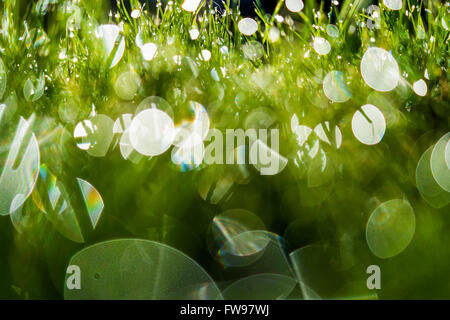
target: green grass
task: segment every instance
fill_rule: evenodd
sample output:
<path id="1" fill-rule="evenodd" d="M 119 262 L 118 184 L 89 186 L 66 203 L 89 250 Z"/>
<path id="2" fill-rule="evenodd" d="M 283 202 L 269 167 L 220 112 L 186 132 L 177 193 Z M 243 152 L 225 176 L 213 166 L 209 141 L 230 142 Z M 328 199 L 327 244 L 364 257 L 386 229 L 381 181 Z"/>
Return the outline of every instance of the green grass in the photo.
<path id="1" fill-rule="evenodd" d="M 106 101 L 114 98 L 112 81 L 124 69 L 131 66 L 145 77 L 150 73 L 152 77 L 167 76 L 184 83 L 193 78 L 185 74 L 180 75 L 170 64 L 170 55 L 175 54 L 195 59 L 203 48 L 212 52 L 211 61 L 198 64 L 200 80 L 210 82 L 207 75 L 212 68 L 224 67 L 230 70 L 230 85 L 224 86 L 226 96 L 233 96 L 237 82 L 234 78 L 267 66 L 275 68 L 281 76 L 277 88 L 288 96 L 308 94 L 309 86 L 305 93 L 292 85 L 299 79 L 312 76 L 319 70 L 346 69 L 354 87 L 360 86 L 359 61 L 367 46 L 379 46 L 390 50 L 399 63 L 402 71 L 407 73 L 409 78 L 421 78 L 426 67 L 429 71 L 431 86 L 446 76 L 448 31 L 443 28 L 441 21 L 448 19 L 448 7 L 431 0 L 425 14 L 429 25 L 423 37 L 419 37 L 419 27 L 424 25 L 420 13 L 421 3 L 407 1 L 400 11 L 391 11 L 381 4 L 381 29 L 369 30 L 364 24 L 368 17 L 362 1 L 343 3 L 341 12 L 335 7 L 303 10 L 298 14 L 287 14 L 283 1 L 278 4 L 275 14 L 281 10 L 287 16 L 283 23 L 257 9 L 259 31 L 251 36 L 243 36 L 236 27 L 240 18 L 238 10 L 230 11 L 223 17 L 211 14 L 211 8 L 206 8 L 204 3 L 194 15 L 184 11 L 174 2 L 165 9 L 159 5 L 155 16 L 144 12 L 138 19 L 131 19 L 120 2 L 117 16 L 108 16 L 96 8 L 77 7 L 77 15 L 60 4 L 44 18 L 36 13 L 36 8 L 26 4 L 13 6 L 11 1 L 4 1 L 3 6 L 3 35 L 1 39 L 2 57 L 9 74 L 15 74 L 9 80 L 5 97 L 12 92 L 20 93 L 26 78 L 33 76 L 38 77 L 46 69 L 46 96 L 27 112 L 41 110 L 52 115 L 55 109 L 43 107 L 50 101 L 57 102 L 61 92 L 67 90 L 74 92 L 85 101 L 84 108 L 90 109 L 92 102 L 100 113 Z M 119 66 L 111 70 L 107 68 L 93 35 L 95 28 L 98 24 L 124 22 L 124 35 L 126 39 L 126 50 Z M 158 57 L 152 63 L 144 64 L 134 40 L 140 29 L 145 40 L 157 43 L 159 51 Z M 244 60 L 242 53 L 242 44 L 254 39 L 264 45 L 264 56 L 255 61 Z M 312 36 L 323 36 L 332 42 L 331 54 L 321 57 L 311 49 Z M 333 22 L 339 28 L 339 38 L 331 39 L 326 33 L 326 26 Z M 278 42 L 272 44 L 267 36 L 271 27 L 275 27 L 283 34 Z M 270 101 L 274 110 L 287 110 L 286 101 Z M 172 88 L 168 87 L 159 92 L 155 83 L 148 88 L 164 98 Z M 188 31 L 195 26 L 200 30 L 200 37 L 194 41 L 190 39 Z M 68 37 L 71 32 L 70 21 L 75 15 L 79 28 L 73 28 L 73 37 Z M 230 49 L 230 56 L 224 57 L 218 50 L 224 44 Z M 273 100 L 281 96 L 266 94 L 265 98 Z M 66 59 L 57 59 L 61 51 L 65 51 Z M 43 42 L 35 42 L 43 33 L 45 38 Z M 257 94 L 251 84 L 248 94 Z M 138 8 L 138 2 L 132 1 L 132 8 Z M 312 52 L 306 60 L 304 53 Z M 79 60 L 75 63 L 71 60 L 75 57 Z"/>

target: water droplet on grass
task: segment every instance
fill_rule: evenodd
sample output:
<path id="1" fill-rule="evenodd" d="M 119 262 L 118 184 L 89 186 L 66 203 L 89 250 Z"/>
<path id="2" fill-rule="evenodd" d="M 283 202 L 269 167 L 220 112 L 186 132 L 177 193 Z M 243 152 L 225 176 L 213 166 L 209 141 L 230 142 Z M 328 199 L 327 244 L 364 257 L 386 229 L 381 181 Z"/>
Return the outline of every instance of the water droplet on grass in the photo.
<path id="1" fill-rule="evenodd" d="M 403 6 L 402 0 L 383 0 L 384 5 L 387 7 L 392 10 L 398 10 L 402 9 L 402 4 Z"/>
<path id="2" fill-rule="evenodd" d="M 244 55 L 247 59 L 254 60 L 256 60 L 260 58 L 264 55 L 264 48 L 260 42 L 256 41 L 250 41 L 246 43 L 245 43 L 242 48 Z"/>
<path id="3" fill-rule="evenodd" d="M 341 103 L 348 101 L 352 95 L 347 86 L 342 72 L 338 71 L 332 71 L 327 74 L 323 80 L 322 86 L 323 86 L 324 93 L 327 97 L 329 99 L 334 102 Z"/>
<path id="4" fill-rule="evenodd" d="M 76 139 L 78 148 L 86 150 L 89 155 L 96 157 L 101 157 L 105 156 L 109 149 L 113 138 L 113 131 L 114 121 L 107 116 L 102 114 L 98 114 L 86 120 L 79 122 L 75 127 L 73 136 Z"/>
<path id="5" fill-rule="evenodd" d="M 396 88 L 400 78 L 398 65 L 392 54 L 381 48 L 372 47 L 367 49 L 362 58 L 360 67 L 362 76 L 367 85 L 378 91 L 390 91 Z"/>
<path id="6" fill-rule="evenodd" d="M 128 71 L 119 75 L 114 85 L 115 91 L 118 97 L 124 100 L 132 100 L 134 97 L 141 84 L 141 79 L 137 73 L 133 71 Z"/>
<path id="7" fill-rule="evenodd" d="M 178 118 L 180 119 L 177 123 L 175 129 L 175 137 L 173 143 L 175 146 L 182 147 L 191 147 L 204 140 L 208 134 L 210 126 L 210 120 L 207 112 L 203 105 L 194 101 L 189 101 L 188 103 L 182 106 L 179 110 Z"/>
<path id="8" fill-rule="evenodd" d="M 33 102 L 38 100 L 43 94 L 44 93 L 45 79 L 44 73 L 41 73 L 38 79 L 37 79 L 33 76 L 29 77 L 26 81 L 24 85 L 23 91 L 25 99 L 30 102 Z"/>
<path id="9" fill-rule="evenodd" d="M 269 35 L 268 33 L 269 40 L 273 43 L 277 42 L 280 38 L 280 30 L 276 27 L 271 27 L 269 30 Z"/>
<path id="10" fill-rule="evenodd" d="M 302 0 L 286 0 L 285 3 L 286 6 L 289 11 L 294 12 L 299 12 L 304 8 L 304 4 Z"/>
<path id="11" fill-rule="evenodd" d="M 121 59 L 123 55 L 125 48 L 125 38 L 120 36 L 121 29 L 117 25 L 111 24 L 104 24 L 106 25 L 101 25 L 96 29 L 95 33 L 96 37 L 102 40 L 103 47 L 105 51 L 105 60 L 108 60 L 113 51 L 114 47 L 116 46 L 116 42 L 120 39 L 119 45 L 115 51 L 115 54 L 111 61 L 110 68 L 114 67 Z"/>
<path id="12" fill-rule="evenodd" d="M 143 155 L 154 156 L 164 153 L 169 148 L 173 141 L 174 135 L 174 124 L 172 119 L 164 112 L 158 109 L 145 109 L 136 115 L 132 121 L 129 130 L 129 135 L 131 143 L 134 149 Z"/>
<path id="13" fill-rule="evenodd" d="M 190 37 L 192 40 L 196 40 L 199 37 L 200 33 L 198 29 L 194 28 L 195 29 L 192 29 L 189 31 Z"/>
<path id="14" fill-rule="evenodd" d="M 153 59 L 156 56 L 157 52 L 157 46 L 153 43 L 146 43 L 141 46 L 141 52 L 144 59 L 144 60 L 149 61 Z"/>
<path id="15" fill-rule="evenodd" d="M 331 46 L 329 42 L 324 38 L 320 37 L 314 37 L 313 43 L 313 47 L 316 52 L 320 55 L 324 55 L 328 54 L 331 50 Z"/>
<path id="16" fill-rule="evenodd" d="M 393 257 L 405 250 L 412 240 L 415 232 L 416 223 L 415 218 L 414 211 L 408 201 L 400 199 L 395 199 L 383 203 L 373 211 L 367 223 L 366 232 L 366 238 L 368 246 L 374 255 L 380 258 L 384 259 Z"/>
<path id="17" fill-rule="evenodd" d="M 432 174 L 435 180 L 443 190 L 450 192 L 450 167 L 448 166 L 449 162 L 449 151 L 450 131 L 440 138 L 440 140 L 436 144 L 433 149 L 431 157 L 431 168 Z"/>
<path id="18" fill-rule="evenodd" d="M 164 99 L 160 97 L 156 96 L 149 96 L 141 101 L 137 107 L 135 113 L 136 114 L 146 109 L 158 109 L 164 112 L 168 115 L 173 119 L 174 119 L 174 113 L 172 108 L 168 102 Z"/>
<path id="19" fill-rule="evenodd" d="M 225 288 L 222 293 L 226 300 L 273 300 L 284 299 L 287 297 L 297 284 L 297 280 L 292 277 L 278 274 L 262 273 L 264 274 L 254 274 L 244 278 L 235 281 Z"/>
<path id="20" fill-rule="evenodd" d="M 427 92 L 427 86 L 426 82 L 422 79 L 419 80 L 413 83 L 413 89 L 416 94 L 420 96 L 425 96 Z"/>
<path id="21" fill-rule="evenodd" d="M 339 36 L 339 30 L 336 25 L 332 24 L 328 24 L 326 28 L 327 33 L 330 37 L 334 38 L 338 38 Z"/>
<path id="22" fill-rule="evenodd" d="M 43 197 L 39 199 L 43 202 L 38 207 L 45 213 L 45 217 L 50 221 L 58 232 L 63 236 L 72 241 L 80 243 L 84 242 L 83 235 L 77 218 L 74 210 L 70 202 L 70 198 L 63 183 L 57 179 L 57 177 L 53 175 L 45 164 L 40 166 L 40 176 L 43 183 L 39 184 L 41 188 L 39 194 L 43 195 Z"/>
<path id="23" fill-rule="evenodd" d="M 256 21 L 254 19 L 250 18 L 244 18 L 240 20 L 238 24 L 239 31 L 243 34 L 249 36 L 255 33 L 258 29 L 258 25 Z"/>
<path id="24" fill-rule="evenodd" d="M 191 140 L 188 142 L 186 146 L 177 147 L 177 146 L 172 149 L 171 159 L 179 171 L 183 172 L 190 171 L 199 167 L 203 160 L 205 154 L 205 150 L 203 142 L 199 136 L 195 134 L 189 136 Z M 196 137 L 196 141 L 192 142 L 192 141 Z"/>
<path id="25" fill-rule="evenodd" d="M 0 99 L 2 98 L 6 88 L 7 78 L 7 74 L 5 66 L 2 59 L 0 57 Z"/>
<path id="26" fill-rule="evenodd" d="M 153 299 L 157 300 L 174 299 L 221 299 L 222 295 L 212 279 L 201 266 L 182 252 L 164 244 L 148 240 L 130 239 L 117 239 L 98 243 L 81 250 L 72 257 L 68 265 L 78 265 L 85 276 L 80 290 L 70 290 L 65 285 L 64 298 L 69 300 L 74 299 L 109 299 Z"/>
<path id="27" fill-rule="evenodd" d="M 384 135 L 386 127 L 385 119 L 382 112 L 375 106 L 370 104 L 367 104 L 361 107 L 361 111 L 359 110 L 354 113 L 352 120 L 352 130 L 355 136 L 358 140 L 364 144 L 369 145 L 373 145 L 379 143 L 382 139 Z"/>
<path id="28" fill-rule="evenodd" d="M 195 12 L 199 6 L 202 0 L 185 0 L 181 6 L 183 10 L 190 12 Z"/>
<path id="29" fill-rule="evenodd" d="M 445 191 L 436 181 L 432 173 L 431 168 L 431 157 L 434 145 L 426 150 L 418 161 L 415 174 L 416 184 L 417 188 L 422 196 L 428 204 L 434 208 L 441 208 L 447 205 L 450 201 L 450 193 Z"/>
<path id="30" fill-rule="evenodd" d="M 199 58 L 204 61 L 209 61 L 211 57 L 211 52 L 209 50 L 205 49 L 204 50 L 203 49 L 199 55 Z"/>
<path id="31" fill-rule="evenodd" d="M 341 145 L 342 143 L 342 135 L 340 130 L 338 126 L 336 125 L 331 130 L 330 125 L 331 124 L 327 121 L 324 122 L 319 124 L 314 128 L 314 131 L 321 141 L 322 141 L 330 145 L 332 145 L 338 149 Z"/>
<path id="32" fill-rule="evenodd" d="M 141 12 L 139 9 L 134 9 L 131 13 L 131 17 L 135 19 L 137 19 L 139 16 L 140 18 Z"/>

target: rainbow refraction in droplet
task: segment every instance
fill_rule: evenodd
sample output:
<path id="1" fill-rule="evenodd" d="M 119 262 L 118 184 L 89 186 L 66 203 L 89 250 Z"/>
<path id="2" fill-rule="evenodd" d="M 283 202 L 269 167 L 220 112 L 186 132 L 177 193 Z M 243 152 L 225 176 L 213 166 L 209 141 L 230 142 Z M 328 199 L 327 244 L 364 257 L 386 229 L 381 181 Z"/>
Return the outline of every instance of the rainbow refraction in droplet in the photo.
<path id="1" fill-rule="evenodd" d="M 190 171 L 200 166 L 203 160 L 204 154 L 204 146 L 202 142 L 194 146 L 185 148 L 181 147 L 175 147 L 172 151 L 171 157 L 172 161 L 176 166 L 179 170 L 183 172 Z"/>
<path id="2" fill-rule="evenodd" d="M 207 112 L 203 105 L 194 101 L 190 101 L 181 109 L 180 121 L 175 126 L 175 137 L 173 143 L 176 146 L 185 148 L 194 146 L 201 143 L 206 137 L 209 131 L 210 125 L 210 120 Z"/>
<path id="3" fill-rule="evenodd" d="M 38 191 L 33 193 L 33 199 L 36 205 L 41 211 L 45 213 L 46 218 L 50 221 L 56 230 L 63 236 L 72 241 L 80 243 L 84 242 L 84 238 L 74 209 L 72 206 L 69 195 L 65 188 L 64 184 L 53 174 L 46 164 L 42 164 L 39 169 L 41 181 L 43 182 L 39 184 Z"/>
<path id="4" fill-rule="evenodd" d="M 343 73 L 339 71 L 330 71 L 325 77 L 323 81 L 323 90 L 325 94 L 328 98 L 334 102 L 340 103 L 345 102 L 350 99 L 352 95 L 349 89 L 345 83 L 345 81 Z"/>
<path id="5" fill-rule="evenodd" d="M 82 179 L 77 178 L 78 185 L 79 185 L 88 214 L 93 228 L 95 228 L 97 224 L 104 207 L 104 203 L 102 198 L 99 192 L 88 182 Z"/>
<path id="6" fill-rule="evenodd" d="M 60 199 L 61 194 L 61 190 L 57 187 L 57 178 L 49 172 L 47 167 L 44 163 L 40 168 L 40 173 L 41 177 L 45 183 L 48 196 L 52 209 L 53 210 L 55 210 L 59 199 Z M 44 207 L 43 210 L 46 214 L 45 208 Z"/>

